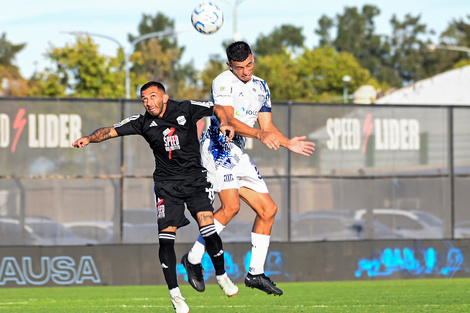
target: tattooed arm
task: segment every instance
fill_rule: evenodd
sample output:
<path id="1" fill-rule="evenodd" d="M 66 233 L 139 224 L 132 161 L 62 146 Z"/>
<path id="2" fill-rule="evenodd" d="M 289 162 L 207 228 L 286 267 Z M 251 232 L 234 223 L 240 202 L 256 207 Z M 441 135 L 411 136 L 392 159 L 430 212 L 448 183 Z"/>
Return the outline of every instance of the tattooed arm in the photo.
<path id="1" fill-rule="evenodd" d="M 90 143 L 96 143 L 112 138 L 117 137 L 118 135 L 114 127 L 104 127 L 96 130 L 89 135 L 81 138 L 72 143 L 72 146 L 77 148 L 84 147 Z"/>

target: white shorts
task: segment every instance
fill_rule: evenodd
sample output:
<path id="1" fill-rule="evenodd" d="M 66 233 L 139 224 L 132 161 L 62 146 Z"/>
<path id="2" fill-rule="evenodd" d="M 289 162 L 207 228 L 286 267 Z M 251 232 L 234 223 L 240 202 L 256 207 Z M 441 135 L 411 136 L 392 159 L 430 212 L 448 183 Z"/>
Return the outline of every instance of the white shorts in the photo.
<path id="1" fill-rule="evenodd" d="M 208 180 L 211 182 L 216 193 L 228 189 L 240 189 L 240 187 L 245 187 L 261 193 L 269 193 L 268 189 L 256 166 L 252 163 L 248 154 L 242 152 L 239 147 L 232 143 L 225 143 L 223 152 L 218 149 L 209 149 L 215 146 L 209 137 L 202 142 L 201 154 L 203 166 L 208 170 Z"/>

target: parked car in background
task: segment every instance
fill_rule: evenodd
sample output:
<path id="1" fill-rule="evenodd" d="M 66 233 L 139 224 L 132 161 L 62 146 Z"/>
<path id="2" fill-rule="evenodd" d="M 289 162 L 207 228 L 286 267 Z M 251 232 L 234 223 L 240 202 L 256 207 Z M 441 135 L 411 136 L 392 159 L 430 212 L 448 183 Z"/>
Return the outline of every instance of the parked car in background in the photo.
<path id="1" fill-rule="evenodd" d="M 113 224 L 111 221 L 78 221 L 65 223 L 63 225 L 70 230 L 76 235 L 82 238 L 85 238 L 98 241 L 96 243 L 105 244 L 115 243 L 114 237 Z"/>
<path id="2" fill-rule="evenodd" d="M 0 246 L 23 245 L 32 245 L 36 244 L 39 240 L 38 236 L 34 234 L 34 232 L 29 226 L 23 225 L 16 219 L 2 217 L 0 220 Z"/>
<path id="3" fill-rule="evenodd" d="M 158 243 L 158 227 L 156 219 L 156 210 L 152 209 L 131 209 L 123 211 L 122 239 L 122 243 L 127 244 L 150 243 Z M 121 243 L 121 237 L 115 233 L 120 229 L 116 229 L 116 225 L 111 221 L 76 221 L 63 224 L 78 236 L 95 240 L 99 243 L 103 244 L 114 243 Z M 186 217 L 192 222 L 178 231 L 177 238 L 177 242 L 193 242 L 197 237 L 199 233 L 197 225 L 191 216 Z"/>
<path id="4" fill-rule="evenodd" d="M 96 244 L 98 241 L 83 238 L 77 235 L 63 225 L 45 217 L 26 217 L 23 219 L 8 217 L 0 217 L 0 245 L 37 245 L 41 246 L 60 245 L 85 245 Z"/>
<path id="5" fill-rule="evenodd" d="M 356 222 L 352 217 L 351 211 L 333 210 L 327 211 L 316 211 L 299 214 L 293 214 L 291 218 L 291 239 L 294 241 L 315 241 L 338 240 L 355 240 L 360 239 L 362 228 L 362 226 L 356 224 Z"/>
<path id="6" fill-rule="evenodd" d="M 25 217 L 25 225 L 31 228 L 36 235 L 40 238 L 39 245 L 94 245 L 98 241 L 78 236 L 72 231 L 63 225 L 57 222 L 47 218 L 41 217 Z"/>
<path id="7" fill-rule="evenodd" d="M 354 219 L 364 225 L 367 225 L 367 219 L 371 217 L 374 224 L 378 223 L 382 227 L 382 231 L 387 233 L 379 233 L 380 229 L 375 229 L 378 225 L 374 225 L 374 230 L 372 239 L 393 239 L 397 238 L 418 239 L 440 239 L 444 238 L 444 222 L 439 218 L 428 212 L 417 210 L 407 210 L 395 208 L 375 208 L 369 211 L 362 209 L 356 210 L 354 214 Z"/>

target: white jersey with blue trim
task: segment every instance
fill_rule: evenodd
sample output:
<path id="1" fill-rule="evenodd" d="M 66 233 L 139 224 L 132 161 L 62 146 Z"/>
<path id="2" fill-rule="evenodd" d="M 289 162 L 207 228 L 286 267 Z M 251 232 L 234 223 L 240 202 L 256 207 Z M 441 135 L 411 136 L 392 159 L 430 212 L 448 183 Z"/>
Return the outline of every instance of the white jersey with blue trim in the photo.
<path id="1" fill-rule="evenodd" d="M 218 75 L 212 82 L 211 97 L 213 103 L 224 106 L 232 106 L 234 110 L 234 117 L 248 126 L 253 127 L 258 118 L 258 113 L 263 112 L 271 112 L 271 101 L 269 88 L 266 82 L 262 79 L 256 76 L 252 75 L 252 79 L 248 82 L 244 83 L 233 74 L 230 69 Z M 245 137 L 236 134 L 231 142 L 239 146 L 244 152 L 245 142 Z M 211 117 L 211 125 L 215 126 L 219 126 L 219 122 L 215 116 Z"/>
<path id="2" fill-rule="evenodd" d="M 212 84 L 211 97 L 213 103 L 225 106 L 232 106 L 234 109 L 235 118 L 236 118 L 247 125 L 253 127 L 258 117 L 258 112 L 271 112 L 271 105 L 270 92 L 267 83 L 262 79 L 253 75 L 251 80 L 249 82 L 245 83 L 240 80 L 229 70 L 227 70 L 216 77 Z"/>

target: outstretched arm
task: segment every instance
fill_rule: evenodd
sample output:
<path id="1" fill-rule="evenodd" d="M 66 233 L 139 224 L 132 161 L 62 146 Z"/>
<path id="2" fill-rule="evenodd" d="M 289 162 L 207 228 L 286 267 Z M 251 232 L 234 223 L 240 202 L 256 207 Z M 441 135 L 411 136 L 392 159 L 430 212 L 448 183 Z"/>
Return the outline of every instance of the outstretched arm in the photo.
<path id="1" fill-rule="evenodd" d="M 114 127 L 104 127 L 96 130 L 89 135 L 78 139 L 74 142 L 73 141 L 72 146 L 78 148 L 87 146 L 90 143 L 96 143 L 115 137 L 119 136 L 118 135 Z"/>
<path id="2" fill-rule="evenodd" d="M 264 112 L 258 114 L 258 120 L 261 130 L 267 133 L 266 137 L 267 137 L 266 141 L 272 145 L 266 144 L 269 148 L 277 150 L 279 146 L 283 146 L 293 152 L 306 156 L 312 155 L 315 150 L 315 143 L 309 141 L 305 141 L 306 136 L 294 137 L 290 139 L 283 135 L 272 122 L 272 116 L 270 112 Z"/>

